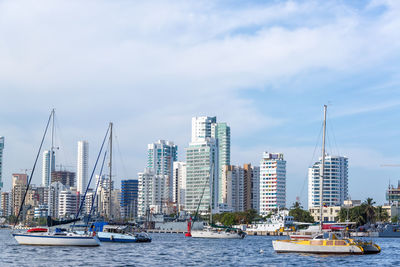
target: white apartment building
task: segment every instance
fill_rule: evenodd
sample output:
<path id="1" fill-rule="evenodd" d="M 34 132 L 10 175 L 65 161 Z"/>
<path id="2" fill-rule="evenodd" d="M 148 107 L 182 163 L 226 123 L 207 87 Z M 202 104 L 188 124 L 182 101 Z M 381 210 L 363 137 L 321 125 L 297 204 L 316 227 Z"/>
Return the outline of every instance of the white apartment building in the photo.
<path id="1" fill-rule="evenodd" d="M 185 206 L 186 178 L 186 162 L 179 162 L 177 161 L 173 163 L 173 202 L 177 204 L 176 205 L 178 210 L 179 211 L 183 210 Z"/>
<path id="2" fill-rule="evenodd" d="M 335 156 L 327 155 L 325 158 L 325 163 L 323 183 L 323 206 L 339 206 L 343 205 L 348 196 L 348 158 L 343 156 Z M 312 167 L 309 168 L 308 177 L 308 208 L 320 207 L 320 181 L 321 177 L 322 158 L 320 158 L 318 162 L 314 163 Z"/>
<path id="3" fill-rule="evenodd" d="M 89 145 L 87 141 L 79 141 L 78 144 L 77 165 L 77 191 L 82 194 L 84 194 L 88 183 L 88 179 L 89 149 Z"/>
<path id="4" fill-rule="evenodd" d="M 217 122 L 216 121 L 216 117 L 201 116 L 199 117 L 193 117 L 192 120 L 192 135 L 191 142 L 193 143 L 198 142 L 202 142 L 206 140 L 206 138 L 208 138 L 212 137 L 212 124 Z"/>
<path id="5" fill-rule="evenodd" d="M 166 182 L 168 175 L 156 175 L 154 170 L 151 168 L 147 168 L 142 172 L 138 173 L 139 190 L 138 191 L 138 217 L 144 217 L 148 208 L 151 213 L 159 213 L 163 211 L 163 207 L 165 207 L 168 197 L 164 191 Z"/>
<path id="6" fill-rule="evenodd" d="M 61 218 L 68 217 L 76 214 L 76 213 L 79 208 L 79 204 L 78 198 L 76 192 L 67 189 L 60 192 L 59 197 L 59 205 L 58 210 L 60 219 Z"/>
<path id="7" fill-rule="evenodd" d="M 60 218 L 59 208 L 60 194 L 63 191 L 67 190 L 67 187 L 60 182 L 54 182 L 51 184 L 50 191 L 50 199 L 51 203 L 50 208 L 50 216 L 57 218 Z"/>
<path id="8" fill-rule="evenodd" d="M 286 162 L 282 153 L 272 153 L 264 152 L 263 157 L 260 163 L 260 215 L 267 215 L 271 211 L 278 208 L 282 208 L 286 206 Z"/>
<path id="9" fill-rule="evenodd" d="M 151 168 L 155 171 L 155 175 L 159 175 L 168 176 L 165 185 L 167 187 L 162 190 L 168 195 L 167 201 L 172 204 L 173 200 L 173 164 L 177 159 L 177 146 L 173 142 L 169 141 L 162 140 L 158 140 L 156 143 L 148 144 L 148 149 L 147 168 Z"/>

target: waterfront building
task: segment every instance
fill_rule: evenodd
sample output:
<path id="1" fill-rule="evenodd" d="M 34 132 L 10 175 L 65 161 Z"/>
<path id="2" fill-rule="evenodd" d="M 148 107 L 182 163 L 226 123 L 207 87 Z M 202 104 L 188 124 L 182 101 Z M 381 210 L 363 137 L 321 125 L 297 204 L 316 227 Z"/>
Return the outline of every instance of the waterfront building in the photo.
<path id="1" fill-rule="evenodd" d="M 75 215 L 79 208 L 79 194 L 78 192 L 67 189 L 60 192 L 59 197 L 59 205 L 58 210 L 59 214 L 59 218 L 68 218 L 74 215 Z"/>
<path id="2" fill-rule="evenodd" d="M 3 187 L 3 181 L 2 174 L 3 172 L 2 173 L 3 167 L 3 158 L 4 142 L 4 137 L 2 136 L 0 136 L 0 192 Z"/>
<path id="3" fill-rule="evenodd" d="M 389 186 L 386 192 L 386 200 L 390 203 L 388 204 L 396 203 L 400 203 L 400 181 L 398 181 L 398 185 L 397 188 L 393 187 L 393 185 L 389 185 Z"/>
<path id="4" fill-rule="evenodd" d="M 223 167 L 230 164 L 230 157 L 231 153 L 230 149 L 231 145 L 230 138 L 231 140 L 230 131 L 230 127 L 225 123 L 211 123 L 211 137 L 217 140 L 218 150 L 218 162 L 219 166 L 218 183 L 219 192 L 218 193 L 219 197 L 218 201 L 222 204 L 222 175 Z"/>
<path id="5" fill-rule="evenodd" d="M 201 213 L 209 213 L 210 209 L 213 210 L 218 207 L 218 195 L 219 191 L 218 186 L 219 183 L 218 178 L 219 171 L 218 156 L 218 147 L 216 139 L 209 137 L 204 138 L 201 140 L 198 136 L 194 139 L 198 141 L 190 143 L 188 148 L 186 149 L 187 157 L 186 168 L 187 168 L 186 191 L 185 206 L 185 210 L 194 214 L 200 202 L 199 211 Z M 208 134 L 208 126 L 200 125 L 204 128 L 195 130 L 194 132 L 202 134 Z M 210 136 L 211 134 L 211 125 L 210 127 Z"/>
<path id="6" fill-rule="evenodd" d="M 53 171 L 51 174 L 51 183 L 58 182 L 59 182 L 68 187 L 74 187 L 75 185 L 75 172 L 63 171 Z"/>
<path id="7" fill-rule="evenodd" d="M 222 176 L 222 189 L 220 190 L 221 194 L 221 199 L 220 203 L 227 204 L 227 208 L 232 210 L 234 212 L 241 212 L 245 210 L 244 205 L 244 198 L 245 196 L 244 191 L 245 177 L 244 173 L 244 169 L 240 166 L 225 165 L 223 169 Z"/>
<path id="8" fill-rule="evenodd" d="M 227 204 L 227 207 L 232 209 L 234 212 L 238 212 L 245 211 L 252 209 L 256 210 L 258 213 L 259 207 L 259 167 L 254 167 L 249 164 L 244 164 L 243 167 L 237 166 L 227 165 L 223 167 L 222 178 L 222 188 L 221 192 L 222 198 L 222 204 Z"/>
<path id="9" fill-rule="evenodd" d="M 48 213 L 48 206 L 46 205 L 40 205 L 34 208 L 34 218 L 42 218 L 47 217 Z"/>
<path id="10" fill-rule="evenodd" d="M 212 124 L 217 122 L 216 121 L 216 117 L 201 116 L 199 117 L 193 117 L 192 120 L 192 136 L 191 141 L 192 143 L 199 142 L 204 142 L 207 138 L 211 138 L 212 136 Z"/>
<path id="11" fill-rule="evenodd" d="M 323 206 L 341 206 L 348 197 L 348 157 L 327 155 L 325 158 L 325 163 L 323 183 Z M 320 171 L 322 166 L 321 157 L 318 162 L 314 163 L 312 167 L 309 168 L 308 177 L 308 204 L 309 208 L 320 207 Z"/>
<path id="12" fill-rule="evenodd" d="M 50 189 L 50 199 L 51 203 L 50 208 L 50 216 L 56 218 L 60 218 L 59 209 L 60 194 L 63 190 L 64 191 L 71 187 L 69 187 L 58 181 L 56 182 L 52 182 Z M 46 198 L 46 202 L 47 204 L 47 199 L 49 198 Z"/>
<path id="13" fill-rule="evenodd" d="M 162 191 L 169 197 L 166 199 L 167 203 L 165 204 L 170 205 L 173 201 L 173 162 L 177 160 L 177 146 L 172 142 L 163 140 L 159 140 L 156 142 L 148 145 L 148 149 L 147 168 L 152 168 L 156 175 L 162 175 L 168 177 L 165 184 L 166 188 L 165 187 Z"/>
<path id="14" fill-rule="evenodd" d="M 55 170 L 55 153 L 53 150 L 52 157 L 51 159 L 50 156 L 51 152 L 50 150 L 46 150 L 43 152 L 42 167 L 42 185 L 46 187 L 48 187 L 49 186 L 51 173 Z"/>
<path id="15" fill-rule="evenodd" d="M 89 145 L 87 141 L 79 141 L 78 144 L 77 168 L 77 190 L 80 194 L 84 194 L 85 191 L 88 183 L 88 173 L 89 149 Z"/>
<path id="16" fill-rule="evenodd" d="M 13 215 L 17 215 L 19 210 L 22 203 L 22 200 L 26 190 L 27 184 L 28 175 L 26 174 L 12 174 L 12 213 Z"/>
<path id="17" fill-rule="evenodd" d="M 138 209 L 138 201 L 139 181 L 136 179 L 129 179 L 125 180 L 121 180 L 121 202 L 120 200 L 121 217 L 124 219 L 133 219 L 137 217 Z"/>
<path id="18" fill-rule="evenodd" d="M 323 222 L 336 222 L 339 220 L 339 216 L 341 208 L 341 206 L 330 206 L 328 207 L 322 207 L 323 217 Z M 309 209 L 310 215 L 315 219 L 313 220 L 317 222 L 320 221 L 320 207 L 314 207 Z"/>
<path id="19" fill-rule="evenodd" d="M 272 153 L 264 152 L 263 157 L 260 163 L 260 214 L 264 216 L 276 209 L 280 208 L 284 208 L 286 205 L 286 162 L 282 153 Z"/>
<path id="20" fill-rule="evenodd" d="M 150 168 L 145 168 L 144 172 L 138 173 L 139 192 L 138 193 L 138 217 L 144 217 L 148 210 L 152 213 L 160 213 L 167 210 L 166 204 L 168 197 L 164 189 L 166 188 L 166 182 L 169 177 L 166 175 L 156 175 L 154 169 Z"/>
<path id="21" fill-rule="evenodd" d="M 183 210 L 185 206 L 186 184 L 186 162 L 177 162 L 179 161 L 173 163 L 173 202 L 177 204 L 176 205 L 178 211 L 182 211 Z"/>
<path id="22" fill-rule="evenodd" d="M 6 217 L 10 216 L 12 214 L 11 207 L 11 193 L 9 192 L 1 192 L 1 200 L 0 209 L 1 213 L 0 215 Z"/>

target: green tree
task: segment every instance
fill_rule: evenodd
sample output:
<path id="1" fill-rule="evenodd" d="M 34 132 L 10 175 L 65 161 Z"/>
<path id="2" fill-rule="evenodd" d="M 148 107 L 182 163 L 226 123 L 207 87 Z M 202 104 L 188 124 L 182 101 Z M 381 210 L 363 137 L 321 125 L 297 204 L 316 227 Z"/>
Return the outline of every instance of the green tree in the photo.
<path id="1" fill-rule="evenodd" d="M 375 203 L 372 198 L 367 198 L 365 202 L 363 204 L 365 209 L 365 213 L 367 221 L 367 222 L 372 223 L 374 222 L 375 218 L 375 209 L 373 205 L 375 204 Z"/>
<path id="2" fill-rule="evenodd" d="M 289 215 L 294 217 L 294 220 L 298 222 L 304 222 L 313 223 L 314 221 L 314 219 L 309 212 L 310 211 L 303 210 L 302 207 L 299 202 L 295 202 L 292 206 L 289 212 Z"/>
<path id="3" fill-rule="evenodd" d="M 389 220 L 389 216 L 388 212 L 384 209 L 383 210 L 382 206 L 379 206 L 375 208 L 375 221 L 384 222 L 388 221 Z"/>

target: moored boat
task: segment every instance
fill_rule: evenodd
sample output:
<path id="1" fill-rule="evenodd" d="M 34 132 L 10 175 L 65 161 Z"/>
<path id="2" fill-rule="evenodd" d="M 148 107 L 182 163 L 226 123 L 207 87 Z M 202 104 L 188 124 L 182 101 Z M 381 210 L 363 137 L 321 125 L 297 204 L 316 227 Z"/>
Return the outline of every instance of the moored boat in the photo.
<path id="1" fill-rule="evenodd" d="M 80 234 L 72 232 L 64 232 L 60 233 L 54 232 L 28 232 L 26 233 L 14 233 L 12 234 L 17 242 L 21 245 L 26 245 L 49 246 L 81 246 L 92 247 L 100 245 L 100 241 L 97 236 L 93 236 L 88 234 Z"/>

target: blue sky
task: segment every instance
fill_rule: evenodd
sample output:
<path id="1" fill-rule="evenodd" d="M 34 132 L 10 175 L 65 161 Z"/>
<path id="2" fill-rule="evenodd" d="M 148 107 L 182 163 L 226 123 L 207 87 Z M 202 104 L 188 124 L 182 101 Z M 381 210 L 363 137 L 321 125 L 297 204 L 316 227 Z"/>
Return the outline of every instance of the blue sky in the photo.
<path id="1" fill-rule="evenodd" d="M 3 177 L 6 189 L 10 188 L 12 173 L 31 168 L 44 125 L 51 108 L 56 108 L 57 116 L 58 163 L 76 168 L 76 141 L 83 139 L 89 140 L 92 162 L 109 121 L 114 121 L 119 147 L 115 161 L 116 179 L 133 178 L 145 167 L 147 144 L 160 139 L 172 140 L 179 145 L 179 159 L 185 160 L 184 150 L 190 139 L 191 116 L 214 115 L 232 126 L 232 164 L 251 162 L 257 166 L 263 151 L 283 152 L 287 160 L 287 192 L 289 205 L 298 195 L 305 206 L 307 201 L 307 187 L 303 187 L 308 167 L 316 158 L 313 153 L 320 132 L 323 104 L 328 104 L 330 152 L 349 156 L 349 191 L 353 199 L 372 197 L 379 203 L 385 202 L 385 190 L 389 181 L 398 182 L 400 168 L 381 168 L 381 164 L 400 164 L 398 149 L 400 109 L 400 60 L 400 2 L 392 0 L 357 1 L 124 1 L 4 1 L 0 3 L 0 79 L 1 100 L 0 134 L 6 137 Z M 41 168 L 33 178 L 35 184 L 40 184 Z"/>

